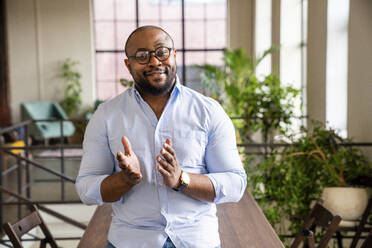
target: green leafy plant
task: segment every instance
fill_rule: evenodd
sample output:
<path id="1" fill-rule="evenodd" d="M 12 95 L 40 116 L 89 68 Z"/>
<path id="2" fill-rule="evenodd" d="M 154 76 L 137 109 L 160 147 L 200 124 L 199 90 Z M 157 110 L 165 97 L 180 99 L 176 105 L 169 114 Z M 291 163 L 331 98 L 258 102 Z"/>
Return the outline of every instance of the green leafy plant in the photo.
<path id="1" fill-rule="evenodd" d="M 121 77 L 119 81 L 120 83 L 123 87 L 131 87 L 133 85 L 133 81 L 122 78 Z"/>
<path id="2" fill-rule="evenodd" d="M 263 133 L 264 142 L 267 142 L 271 134 L 274 130 L 285 131 L 285 126 L 291 123 L 291 118 L 293 115 L 294 103 L 299 91 L 292 87 L 282 85 L 278 76 L 273 73 L 267 75 L 262 79 L 256 76 L 256 68 L 266 56 L 273 52 L 274 48 L 265 51 L 261 58 L 254 60 L 248 56 L 244 49 L 240 48 L 235 50 L 228 49 L 224 51 L 224 67 L 219 67 L 207 64 L 199 67 L 202 69 L 201 78 L 202 83 L 211 96 L 219 101 L 224 107 L 230 116 L 243 118 L 233 121 L 239 131 L 240 138 L 243 143 L 253 143 L 252 134 L 259 130 Z"/>
<path id="3" fill-rule="evenodd" d="M 66 112 L 69 117 L 77 114 L 82 102 L 81 96 L 82 89 L 80 79 L 81 81 L 81 73 L 75 67 L 80 63 L 67 58 L 63 63 L 61 67 L 61 75 L 63 79 L 65 84 L 64 93 L 64 99 L 60 103 L 62 107 Z"/>
<path id="4" fill-rule="evenodd" d="M 352 180 L 359 176 L 372 174 L 372 167 L 363 154 L 361 150 L 355 147 L 341 145 L 350 141 L 339 136 L 331 129 L 326 129 L 322 123 L 314 122 L 312 128 L 308 129 L 303 127 L 301 137 L 296 139 L 292 137 L 293 143 L 286 147 L 279 149 L 275 149 L 271 155 L 267 157 L 265 161 L 253 167 L 248 167 L 248 181 L 251 185 L 253 195 L 261 200 L 259 202 L 266 216 L 273 226 L 277 228 L 282 219 L 290 219 L 294 217 L 305 217 L 310 211 L 311 203 L 320 197 L 324 187 L 343 186 L 351 185 Z M 288 229 L 293 233 L 297 233 L 303 221 L 292 221 Z"/>

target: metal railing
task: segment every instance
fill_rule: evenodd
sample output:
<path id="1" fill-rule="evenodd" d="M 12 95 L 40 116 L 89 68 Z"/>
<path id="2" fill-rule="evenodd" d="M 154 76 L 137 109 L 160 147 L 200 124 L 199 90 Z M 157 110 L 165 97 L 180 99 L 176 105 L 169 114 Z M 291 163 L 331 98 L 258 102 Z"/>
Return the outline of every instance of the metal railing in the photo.
<path id="1" fill-rule="evenodd" d="M 6 133 L 22 129 L 24 146 L 9 146 L 4 142 L 0 142 L 0 169 L 1 173 L 0 178 L 0 218 L 1 230 L 4 219 L 4 206 L 9 205 L 17 205 L 18 219 L 21 219 L 22 209 L 21 209 L 23 205 L 36 204 L 40 210 L 45 212 L 63 221 L 79 228 L 85 229 L 86 225 L 54 211 L 40 204 L 61 204 L 81 203 L 81 201 L 65 201 L 65 182 L 71 183 L 75 184 L 75 180 L 65 175 L 65 155 L 64 150 L 68 148 L 82 148 L 81 144 L 79 145 L 64 144 L 63 127 L 63 121 L 72 121 L 61 119 L 48 119 L 46 120 L 37 120 L 37 121 L 27 120 L 12 126 L 0 129 L 0 137 Z M 61 201 L 33 201 L 31 195 L 31 189 L 32 185 L 30 173 L 31 166 L 46 172 L 50 175 L 56 176 L 61 181 Z M 60 125 L 61 134 L 59 138 L 59 144 L 55 145 L 39 145 L 31 146 L 29 143 L 30 138 L 28 126 L 38 121 L 59 121 Z M 31 151 L 36 150 L 42 150 L 44 149 L 58 149 L 60 152 L 60 171 L 53 170 L 31 159 L 30 156 Z M 17 192 L 13 192 L 3 186 L 4 178 L 14 171 L 17 173 Z M 5 155 L 6 156 L 14 157 L 17 163 L 8 168 L 4 168 Z M 25 170 L 25 185 L 23 182 L 22 168 Z M 7 199 L 5 201 L 3 192 L 4 193 L 11 196 Z M 2 245 L 8 246 L 6 243 L 7 241 L 1 240 Z M 80 237 L 71 237 L 67 239 L 80 239 Z M 14 150 L 21 151 L 23 153 L 17 154 Z M 32 239 L 27 240 L 39 240 L 35 237 Z M 21 195 L 25 193 L 25 198 Z M 12 201 L 16 198 L 17 202 Z"/>

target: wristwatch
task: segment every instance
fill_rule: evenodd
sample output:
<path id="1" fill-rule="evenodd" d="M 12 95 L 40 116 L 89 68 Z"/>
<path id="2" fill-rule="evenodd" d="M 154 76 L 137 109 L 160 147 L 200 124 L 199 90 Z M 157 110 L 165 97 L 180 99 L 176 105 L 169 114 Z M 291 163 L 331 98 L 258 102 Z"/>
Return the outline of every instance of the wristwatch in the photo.
<path id="1" fill-rule="evenodd" d="M 184 171 L 181 171 L 180 180 L 180 185 L 177 187 L 172 189 L 176 191 L 181 191 L 183 190 L 189 185 L 190 181 L 190 177 L 188 173 Z"/>

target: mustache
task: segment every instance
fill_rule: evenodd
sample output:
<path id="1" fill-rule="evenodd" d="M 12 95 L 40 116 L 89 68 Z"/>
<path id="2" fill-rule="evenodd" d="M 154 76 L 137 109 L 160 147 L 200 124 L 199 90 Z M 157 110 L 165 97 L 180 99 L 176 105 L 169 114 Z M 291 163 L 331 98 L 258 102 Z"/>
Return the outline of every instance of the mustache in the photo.
<path id="1" fill-rule="evenodd" d="M 148 71 L 143 72 L 143 73 L 145 76 L 149 74 L 156 73 L 168 73 L 169 69 L 165 67 L 166 68 L 155 68 Z"/>

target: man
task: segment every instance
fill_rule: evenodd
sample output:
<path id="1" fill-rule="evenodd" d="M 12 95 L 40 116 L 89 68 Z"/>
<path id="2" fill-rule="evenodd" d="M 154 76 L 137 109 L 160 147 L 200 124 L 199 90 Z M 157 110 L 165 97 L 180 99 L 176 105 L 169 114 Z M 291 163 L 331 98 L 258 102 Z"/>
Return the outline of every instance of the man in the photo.
<path id="1" fill-rule="evenodd" d="M 108 236 L 108 247 L 199 247 L 219 247 L 220 243 L 216 213 L 216 203 L 239 201 L 246 187 L 246 176 L 237 151 L 234 127 L 231 121 L 217 102 L 181 85 L 176 75 L 176 52 L 172 38 L 161 28 L 153 26 L 145 26 L 137 29 L 130 35 L 125 46 L 126 56 L 125 63 L 134 80 L 134 86 L 115 98 L 100 105 L 88 125 L 83 143 L 84 153 L 76 187 L 82 201 L 87 204 L 96 204 L 111 203 L 113 210 L 112 221 Z"/>

